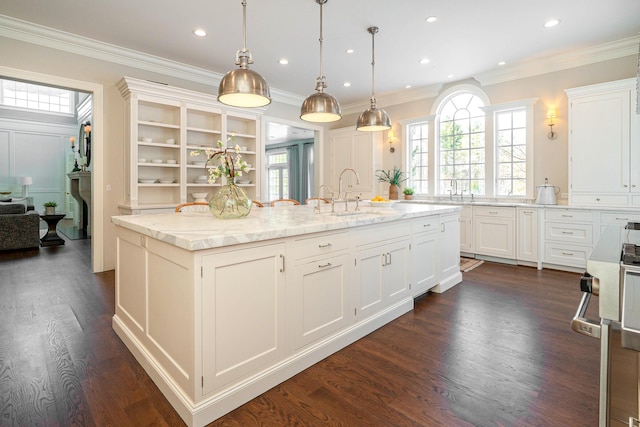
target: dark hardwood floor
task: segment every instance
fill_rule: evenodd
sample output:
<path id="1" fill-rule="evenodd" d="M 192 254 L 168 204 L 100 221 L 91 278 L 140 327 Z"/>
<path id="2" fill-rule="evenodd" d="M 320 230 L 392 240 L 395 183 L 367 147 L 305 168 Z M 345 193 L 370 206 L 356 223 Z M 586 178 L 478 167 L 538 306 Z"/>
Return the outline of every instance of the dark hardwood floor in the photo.
<path id="1" fill-rule="evenodd" d="M 487 263 L 464 275 L 464 282 L 443 294 L 428 294 L 417 301 L 414 310 L 262 395 L 211 424 L 221 426 L 597 426 L 598 378 L 598 341 L 572 332 L 568 324 L 580 299 L 577 274 Z M 111 320 L 114 310 L 114 272 L 91 274 L 89 267 L 90 240 L 67 240 L 66 245 L 19 253 L 0 253 L 0 426 L 183 426 L 181 419 L 111 329 Z"/>

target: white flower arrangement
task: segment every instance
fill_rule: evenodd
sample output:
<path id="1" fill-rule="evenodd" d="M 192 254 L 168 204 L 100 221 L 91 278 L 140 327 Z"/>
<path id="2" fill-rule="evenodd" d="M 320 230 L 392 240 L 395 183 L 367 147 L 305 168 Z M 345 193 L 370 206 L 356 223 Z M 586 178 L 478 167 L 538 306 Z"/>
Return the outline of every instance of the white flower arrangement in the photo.
<path id="1" fill-rule="evenodd" d="M 195 157 L 201 155 L 203 151 L 207 156 L 207 160 L 205 164 L 208 174 L 208 182 L 211 184 L 215 183 L 223 175 L 226 179 L 227 183 L 235 183 L 235 176 L 242 176 L 243 172 L 248 172 L 248 167 L 246 161 L 242 157 L 240 153 L 241 149 L 239 145 L 235 145 L 234 149 L 225 148 L 221 140 L 217 141 L 218 150 L 208 149 L 198 149 L 190 152 L 190 156 Z M 235 153 L 235 158 L 231 155 Z"/>

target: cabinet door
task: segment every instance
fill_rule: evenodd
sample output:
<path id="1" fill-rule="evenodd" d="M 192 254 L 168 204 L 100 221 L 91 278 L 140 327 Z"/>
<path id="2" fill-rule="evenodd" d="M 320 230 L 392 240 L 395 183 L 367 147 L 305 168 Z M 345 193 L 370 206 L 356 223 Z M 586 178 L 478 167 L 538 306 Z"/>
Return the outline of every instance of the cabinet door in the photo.
<path id="1" fill-rule="evenodd" d="M 203 395 L 211 392 L 223 385 L 258 371 L 283 357 L 285 348 L 285 298 L 284 263 L 283 257 L 285 246 L 284 243 L 226 252 L 224 256 L 214 255 L 203 256 L 202 307 Z"/>
<path id="2" fill-rule="evenodd" d="M 517 248 L 517 259 L 520 260 L 538 262 L 538 238 L 539 234 L 538 225 L 538 209 L 518 209 L 518 225 Z"/>
<path id="3" fill-rule="evenodd" d="M 448 215 L 440 217 L 439 256 L 439 283 L 448 278 L 460 274 L 460 247 L 459 249 L 460 234 L 459 217 L 456 215 Z"/>
<path id="4" fill-rule="evenodd" d="M 473 207 L 469 206 L 463 206 L 462 211 L 460 217 L 460 251 L 470 253 L 474 253 L 473 230 Z"/>
<path id="5" fill-rule="evenodd" d="M 370 132 L 356 132 L 352 137 L 352 142 L 351 163 L 353 168 L 358 172 L 360 183 L 357 184 L 354 176 L 349 173 L 349 183 L 354 191 L 365 193 L 367 198 L 374 192 L 374 176 L 373 172 L 374 146 L 373 137 Z"/>
<path id="6" fill-rule="evenodd" d="M 411 249 L 412 253 L 412 295 L 417 296 L 427 291 L 428 289 L 437 284 L 437 248 L 438 234 L 437 233 L 422 233 L 415 236 Z"/>
<path id="7" fill-rule="evenodd" d="M 383 269 L 386 259 L 380 246 L 363 250 L 356 252 L 356 276 L 355 280 L 357 293 L 356 300 L 356 312 L 357 318 L 363 318 L 375 313 L 381 309 L 383 304 L 383 284 L 384 280 L 383 273 Z"/>
<path id="8" fill-rule="evenodd" d="M 514 241 L 514 223 L 512 219 L 486 217 L 476 216 L 474 221 L 475 241 L 475 252 L 478 254 L 488 255 L 506 258 L 515 258 Z"/>
<path id="9" fill-rule="evenodd" d="M 590 192 L 595 193 L 618 192 L 629 192 L 629 172 L 630 92 L 627 90 L 576 98 L 570 101 L 570 180 L 571 190 L 575 192 Z"/>
<path id="10" fill-rule="evenodd" d="M 346 254 L 300 265 L 295 268 L 295 316 L 296 320 L 295 331 L 295 347 L 299 348 L 343 327 L 349 323 L 348 310 L 348 264 L 349 258 Z"/>
<path id="11" fill-rule="evenodd" d="M 393 304 L 408 295 L 409 291 L 409 240 L 402 240 L 402 241 L 386 245 L 381 249 L 384 251 L 385 261 L 383 267 L 384 305 Z"/>

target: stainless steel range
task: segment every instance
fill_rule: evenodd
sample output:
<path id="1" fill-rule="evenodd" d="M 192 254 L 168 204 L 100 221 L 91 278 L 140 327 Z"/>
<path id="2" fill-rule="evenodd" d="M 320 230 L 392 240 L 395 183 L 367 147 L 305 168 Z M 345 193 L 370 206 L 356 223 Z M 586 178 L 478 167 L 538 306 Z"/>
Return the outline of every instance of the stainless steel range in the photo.
<path id="1" fill-rule="evenodd" d="M 640 427 L 640 404 L 639 400 L 640 376 L 640 223 L 630 223 L 626 226 L 610 225 L 603 233 L 587 262 L 587 270 L 580 283 L 583 294 L 580 304 L 571 324 L 573 330 L 584 335 L 600 339 L 600 382 L 599 427 L 615 427 L 619 426 Z M 589 320 L 585 316 L 590 299 L 592 295 L 598 296 L 600 321 Z"/>

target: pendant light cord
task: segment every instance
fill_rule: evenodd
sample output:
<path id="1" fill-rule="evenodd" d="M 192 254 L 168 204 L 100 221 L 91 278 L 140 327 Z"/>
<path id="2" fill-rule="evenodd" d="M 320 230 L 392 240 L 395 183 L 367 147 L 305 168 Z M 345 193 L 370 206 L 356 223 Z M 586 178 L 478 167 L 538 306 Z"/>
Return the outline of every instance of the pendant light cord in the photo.
<path id="1" fill-rule="evenodd" d="M 378 27 L 369 27 L 368 30 L 372 36 L 372 59 L 371 63 L 372 67 L 372 90 L 371 103 L 373 109 L 376 103 L 374 86 L 375 82 L 375 35 L 378 31 Z"/>
<path id="2" fill-rule="evenodd" d="M 243 39 L 243 43 L 242 52 L 247 52 L 246 43 L 246 0 L 242 0 L 243 12 L 243 33 L 242 35 Z"/>
<path id="3" fill-rule="evenodd" d="M 323 70 L 323 2 L 320 2 L 320 35 L 319 39 L 320 51 L 320 79 L 324 79 Z"/>

